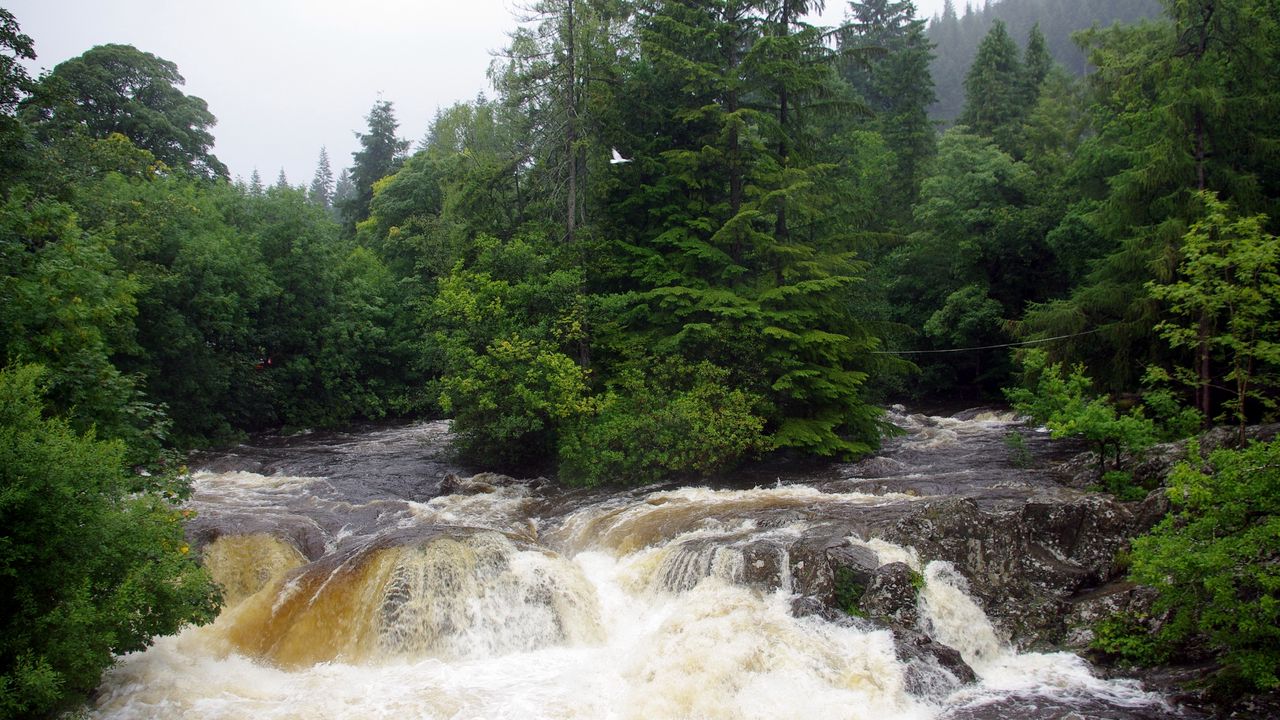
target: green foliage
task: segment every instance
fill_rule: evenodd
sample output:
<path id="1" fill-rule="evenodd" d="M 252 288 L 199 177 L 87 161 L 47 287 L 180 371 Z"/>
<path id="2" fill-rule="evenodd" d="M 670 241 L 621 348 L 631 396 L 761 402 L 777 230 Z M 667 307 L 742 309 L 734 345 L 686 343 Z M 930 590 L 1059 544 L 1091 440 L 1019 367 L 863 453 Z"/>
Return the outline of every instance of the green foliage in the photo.
<path id="1" fill-rule="evenodd" d="M 466 458 L 482 458 L 508 466 L 520 462 L 541 460 L 553 456 L 561 425 L 594 409 L 587 392 L 588 373 L 567 352 L 578 348 L 581 335 L 580 275 L 575 271 L 554 270 L 555 258 L 541 237 L 520 238 L 505 243 L 494 238 L 478 238 L 472 262 L 460 261 L 449 275 L 439 280 L 438 291 L 426 311 L 434 328 L 433 343 L 441 357 L 440 406 L 453 417 L 456 449 Z"/>
<path id="2" fill-rule="evenodd" d="M 121 133 L 171 168 L 184 170 L 204 178 L 227 178 L 228 170 L 210 151 L 215 140 L 209 130 L 216 122 L 203 99 L 183 94 L 177 87 L 185 83 L 174 63 L 128 45 L 110 44 L 95 47 L 80 56 L 59 64 L 40 83 L 41 87 L 25 111 L 27 117 L 43 126 L 41 131 L 52 136 L 82 128 L 92 137 L 104 138 L 114 133 Z"/>
<path id="3" fill-rule="evenodd" d="M 1199 194 L 1205 213 L 1184 235 L 1177 279 L 1165 284 L 1148 283 L 1147 288 L 1153 297 L 1167 303 L 1177 318 L 1158 323 L 1155 330 L 1176 349 L 1203 348 L 1202 352 L 1230 368 L 1222 378 L 1231 384 L 1233 399 L 1227 403 L 1229 417 L 1237 423 L 1242 442 L 1252 403 L 1261 409 L 1263 416 L 1273 415 L 1277 406 L 1274 394 L 1280 382 L 1280 238 L 1264 231 L 1265 216 L 1231 217 L 1230 208 L 1211 191 Z M 1179 368 L 1174 377 L 1193 387 L 1209 383 L 1214 379 L 1200 368 Z"/>
<path id="4" fill-rule="evenodd" d="M 593 410 L 593 404 L 588 396 L 585 373 L 570 357 L 556 351 L 552 345 L 522 338 L 517 335 L 495 340 L 480 353 L 463 352 L 461 356 L 453 359 L 456 368 L 442 379 L 440 406 L 453 417 L 454 446 L 465 459 L 481 460 L 504 467 L 548 457 L 556 444 L 559 425 Z"/>
<path id="5" fill-rule="evenodd" d="M 155 460 L 165 437 L 166 425 L 160 408 L 140 393 L 138 376 L 123 373 L 111 358 L 130 347 L 139 282 L 121 271 L 110 252 L 109 237 L 83 230 L 71 206 L 51 199 L 32 197 L 26 188 L 20 188 L 0 205 L 0 259 L 6 271 L 0 278 L 0 349 L 7 362 L 41 363 L 46 369 L 49 403 L 80 432 L 96 426 L 99 436 L 126 440 L 131 450 L 131 458 L 138 462 Z"/>
<path id="6" fill-rule="evenodd" d="M 1092 648 L 1111 655 L 1122 657 L 1140 664 L 1151 665 L 1168 661 L 1169 654 L 1150 633 L 1150 617 L 1145 614 L 1119 613 L 1101 621 L 1094 627 L 1095 637 L 1091 644 Z"/>
<path id="7" fill-rule="evenodd" d="M 114 655 L 144 649 L 156 635 L 174 633 L 186 624 L 210 622 L 218 610 L 219 595 L 204 570 L 189 556 L 175 502 L 186 492 L 186 479 L 171 471 L 146 478 L 125 475 L 123 445 L 75 433 L 64 420 L 45 418 L 38 388 L 40 370 L 30 365 L 0 370 L 0 718 L 44 716 L 90 693 Z"/>
<path id="8" fill-rule="evenodd" d="M 1280 687 L 1280 441 L 1253 444 L 1241 450 L 1218 450 L 1210 455 L 1207 462 L 1185 462 L 1176 467 L 1169 479 L 1168 495 L 1175 508 L 1150 534 L 1134 541 L 1132 578 L 1159 591 L 1153 615 L 1167 617 L 1148 638 L 1149 627 L 1120 618 L 1111 621 L 1103 649 L 1143 662 L 1158 662 L 1203 642 L 1220 655 L 1223 668 L 1218 679 L 1221 685 L 1267 690 Z"/>
<path id="9" fill-rule="evenodd" d="M 1027 350 L 1021 356 L 1024 387 L 1006 389 L 1006 395 L 1016 410 L 1047 426 L 1054 438 L 1077 437 L 1088 441 L 1098 455 L 1098 480 L 1126 493 L 1129 483 L 1120 475 L 1107 476 L 1106 469 L 1109 459 L 1117 470 L 1126 454 L 1140 453 L 1156 441 L 1158 431 L 1152 421 L 1144 417 L 1140 408 L 1121 413 L 1106 398 L 1093 395 L 1091 380 L 1085 375 L 1083 366 L 1077 366 L 1068 371 L 1059 363 L 1050 363 L 1047 353 L 1039 350 Z"/>
<path id="10" fill-rule="evenodd" d="M 270 418 L 270 392 L 255 367 L 260 358 L 256 318 L 264 301 L 280 292 L 262 259 L 262 251 L 252 238 L 239 232 L 226 221 L 217 200 L 234 191 L 224 186 L 214 188 L 179 177 L 131 179 L 112 174 L 81 186 L 77 201 L 84 224 L 114 236 L 112 251 L 120 268 L 139 279 L 134 345 L 122 348 L 116 363 L 125 371 L 143 375 L 148 396 L 165 404 L 183 441 L 234 438 L 237 429 L 257 426 L 259 418 Z"/>
<path id="11" fill-rule="evenodd" d="M 759 400 L 740 390 L 727 389 L 728 371 L 705 362 L 691 367 L 673 360 L 645 372 L 637 370 L 624 371 L 601 399 L 595 413 L 578 419 L 561 438 L 559 450 L 561 478 L 573 484 L 594 485 L 605 483 L 637 484 L 717 474 L 733 467 L 743 458 L 767 448 L 763 419 L 752 412 Z"/>
<path id="12" fill-rule="evenodd" d="M 837 566 L 835 573 L 833 590 L 836 606 L 850 616 L 866 618 L 866 613 L 861 609 L 860 602 L 866 591 L 866 587 L 857 581 L 853 569 L 841 566 Z"/>

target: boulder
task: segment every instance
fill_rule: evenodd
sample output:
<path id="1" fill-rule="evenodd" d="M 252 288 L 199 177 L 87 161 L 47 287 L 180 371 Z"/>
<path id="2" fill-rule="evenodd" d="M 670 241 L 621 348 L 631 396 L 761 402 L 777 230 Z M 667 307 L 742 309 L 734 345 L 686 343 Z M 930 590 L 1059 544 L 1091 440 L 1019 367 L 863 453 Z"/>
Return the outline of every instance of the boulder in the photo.
<path id="1" fill-rule="evenodd" d="M 917 598 L 920 581 L 919 575 L 903 562 L 893 562 L 879 567 L 873 572 L 859 603 L 859 608 L 870 618 L 887 622 L 894 626 L 913 627 L 917 624 L 919 617 Z"/>

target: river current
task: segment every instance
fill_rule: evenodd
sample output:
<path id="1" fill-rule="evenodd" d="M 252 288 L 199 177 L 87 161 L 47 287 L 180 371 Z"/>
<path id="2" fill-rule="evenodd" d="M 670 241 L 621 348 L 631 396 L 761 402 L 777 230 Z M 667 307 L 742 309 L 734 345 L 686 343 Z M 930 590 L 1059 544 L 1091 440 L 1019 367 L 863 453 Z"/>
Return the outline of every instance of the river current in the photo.
<path id="1" fill-rule="evenodd" d="M 959 652 L 978 678 L 965 684 L 940 667 L 914 668 L 896 652 L 893 633 L 868 621 L 796 612 L 797 563 L 775 556 L 826 516 L 866 517 L 868 528 L 926 498 L 959 491 L 985 507 L 1061 492 L 1050 477 L 1016 468 L 1003 438 L 1018 425 L 1009 415 L 968 413 L 947 417 L 895 413 L 890 417 L 907 432 L 870 461 L 799 468 L 762 467 L 705 487 L 660 486 L 626 491 L 569 491 L 541 481 L 511 483 L 447 461 L 448 425 L 442 422 L 264 439 L 200 459 L 194 482 L 192 540 L 223 589 L 227 605 L 215 623 L 160 640 L 145 651 L 123 657 L 105 676 L 90 715 L 99 718 L 301 719 L 340 718 L 623 718 L 915 719 L 952 718 L 1161 718 L 1177 710 L 1131 681 L 1101 679 L 1075 654 L 1017 652 L 1002 639 L 953 566 L 922 560 L 911 547 L 879 540 L 871 530 L 837 539 L 884 562 L 903 561 L 922 576 L 919 626 Z M 1046 444 L 1026 429 L 1031 452 L 1046 453 Z"/>

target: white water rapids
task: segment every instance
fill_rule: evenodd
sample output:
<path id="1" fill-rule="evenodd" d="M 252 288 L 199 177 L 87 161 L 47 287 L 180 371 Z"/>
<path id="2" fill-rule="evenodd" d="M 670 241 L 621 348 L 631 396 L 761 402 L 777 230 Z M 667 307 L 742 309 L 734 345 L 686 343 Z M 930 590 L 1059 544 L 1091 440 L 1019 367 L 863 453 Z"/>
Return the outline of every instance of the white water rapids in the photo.
<path id="1" fill-rule="evenodd" d="M 206 562 L 225 589 L 228 605 L 214 625 L 190 629 L 121 659 L 106 675 L 90 714 L 95 718 L 304 719 L 340 718 L 561 719 L 699 718 L 910 719 L 957 717 L 1100 717 L 1106 715 L 1011 713 L 1009 704 L 1151 708 L 1153 718 L 1168 707 L 1130 682 L 1098 680 L 1074 654 L 1018 654 L 1004 644 L 952 566 L 921 562 L 911 549 L 850 535 L 845 542 L 873 551 L 881 562 L 904 561 L 925 577 L 919 600 L 921 629 L 961 652 L 980 680 L 913 696 L 890 632 L 867 623 L 794 616 L 786 561 L 769 591 L 744 580 L 760 563 L 750 543 L 799 533 L 809 508 L 831 504 L 869 508 L 917 501 L 909 495 L 824 492 L 800 485 L 737 489 L 685 488 L 594 497 L 548 521 L 538 516 L 531 491 L 522 485 L 416 501 L 391 497 L 347 498 L 331 479 L 232 471 L 197 474 L 193 507 L 218 527 L 219 538 L 203 549 Z M 763 508 L 792 520 L 763 526 L 754 519 Z"/>

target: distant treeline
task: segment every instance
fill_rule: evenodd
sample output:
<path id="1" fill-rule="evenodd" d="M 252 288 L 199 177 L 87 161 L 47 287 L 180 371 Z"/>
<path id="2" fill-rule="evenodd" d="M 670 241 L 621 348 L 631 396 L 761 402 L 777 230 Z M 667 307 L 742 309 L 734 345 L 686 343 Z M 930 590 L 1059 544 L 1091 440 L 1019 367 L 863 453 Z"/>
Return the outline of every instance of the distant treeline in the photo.
<path id="1" fill-rule="evenodd" d="M 935 56 L 930 66 L 938 100 L 930 109 L 930 117 L 950 123 L 961 111 L 965 99 L 963 82 L 981 41 L 990 30 L 994 21 L 999 20 L 1005 24 L 1010 35 L 1024 43 L 1033 26 L 1038 24 L 1049 51 L 1055 61 L 1074 74 L 1083 76 L 1087 65 L 1087 53 L 1071 39 L 1074 32 L 1097 25 L 1104 27 L 1118 22 L 1130 23 L 1140 19 L 1158 17 L 1164 12 L 1160 0 L 998 0 L 978 6 L 967 2 L 959 12 L 952 0 L 947 0 L 943 12 L 929 20 L 926 36 L 934 45 Z"/>

